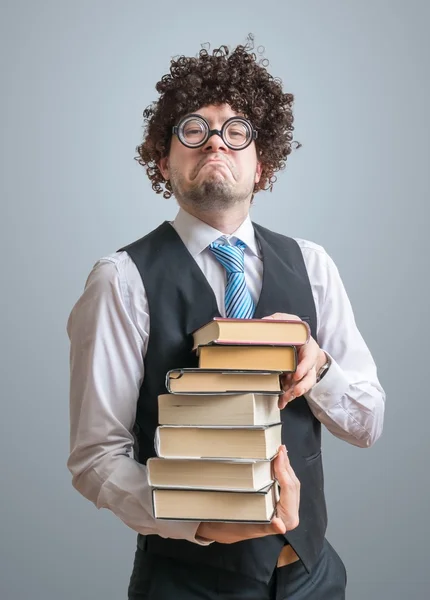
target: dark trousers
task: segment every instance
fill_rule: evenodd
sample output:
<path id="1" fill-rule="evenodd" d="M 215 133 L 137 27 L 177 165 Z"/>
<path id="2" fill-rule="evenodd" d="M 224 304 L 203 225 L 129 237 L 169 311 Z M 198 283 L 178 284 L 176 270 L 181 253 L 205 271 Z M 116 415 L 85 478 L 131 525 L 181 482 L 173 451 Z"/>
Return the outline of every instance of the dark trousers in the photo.
<path id="1" fill-rule="evenodd" d="M 268 585 L 240 574 L 149 553 L 137 548 L 128 594 L 128 600 L 310 600 L 345 600 L 346 571 L 342 561 L 329 542 L 325 540 L 323 549 L 311 573 L 307 573 L 301 561 L 276 569 Z"/>

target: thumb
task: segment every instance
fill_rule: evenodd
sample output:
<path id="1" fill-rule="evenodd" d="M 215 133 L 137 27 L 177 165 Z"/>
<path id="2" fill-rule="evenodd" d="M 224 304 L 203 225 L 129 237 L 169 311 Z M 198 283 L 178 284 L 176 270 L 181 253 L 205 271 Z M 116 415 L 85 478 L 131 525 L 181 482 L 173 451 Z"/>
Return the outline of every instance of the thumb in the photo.
<path id="1" fill-rule="evenodd" d="M 277 481 L 281 487 L 286 483 L 286 479 L 288 475 L 287 469 L 287 465 L 289 465 L 289 461 L 287 452 L 286 448 L 283 444 L 279 449 L 278 453 L 274 460 L 273 464 L 274 476 Z"/>

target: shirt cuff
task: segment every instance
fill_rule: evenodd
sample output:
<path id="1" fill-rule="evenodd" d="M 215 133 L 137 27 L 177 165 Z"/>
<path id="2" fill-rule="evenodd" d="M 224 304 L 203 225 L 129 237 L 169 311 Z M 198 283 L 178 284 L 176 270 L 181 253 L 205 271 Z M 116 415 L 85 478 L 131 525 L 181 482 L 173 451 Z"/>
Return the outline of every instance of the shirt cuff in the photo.
<path id="1" fill-rule="evenodd" d="M 202 546 L 207 546 L 215 542 L 206 540 L 205 540 L 196 536 L 197 530 L 201 522 L 174 521 L 166 520 L 157 520 L 158 527 L 160 536 L 166 538 L 183 539 Z"/>
<path id="2" fill-rule="evenodd" d="M 328 358 L 330 363 L 329 367 L 323 378 L 313 386 L 311 390 L 305 394 L 305 398 L 312 402 L 325 412 L 333 406 L 333 399 L 335 400 L 335 404 L 337 404 L 340 398 L 345 394 L 349 387 L 349 382 L 342 369 L 328 352 L 324 351 Z"/>

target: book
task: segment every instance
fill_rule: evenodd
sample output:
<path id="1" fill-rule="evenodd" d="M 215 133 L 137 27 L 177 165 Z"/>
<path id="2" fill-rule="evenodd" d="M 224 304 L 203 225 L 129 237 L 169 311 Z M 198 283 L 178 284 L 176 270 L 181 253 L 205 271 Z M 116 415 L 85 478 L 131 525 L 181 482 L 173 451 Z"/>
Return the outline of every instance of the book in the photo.
<path id="1" fill-rule="evenodd" d="M 293 345 L 298 346 L 307 343 L 310 337 L 310 327 L 305 321 L 297 320 L 253 319 L 236 319 L 214 318 L 213 320 L 193 332 L 194 345 L 193 350 L 199 346 L 216 343 L 216 344 L 287 345 Z"/>
<path id="2" fill-rule="evenodd" d="M 277 484 L 273 484 L 257 492 L 209 491 L 205 490 L 165 489 L 154 488 L 152 494 L 154 517 L 160 519 L 239 522 L 269 523 L 273 517 L 278 497 Z"/>
<path id="3" fill-rule="evenodd" d="M 272 459 L 276 454 L 281 444 L 281 423 L 263 427 L 200 427 L 178 426 L 158 426 L 155 433 L 155 450 L 158 457 L 167 458 L 206 458 L 249 459 L 253 460 L 264 459 Z"/>
<path id="4" fill-rule="evenodd" d="M 269 485 L 273 480 L 271 460 L 253 461 L 228 461 L 193 459 L 189 460 L 177 459 L 151 458 L 147 460 L 148 479 L 151 486 L 159 488 L 165 487 L 182 488 L 217 489 L 236 491 L 257 491 Z"/>
<path id="5" fill-rule="evenodd" d="M 265 394 L 282 394 L 282 388 L 280 380 L 281 371 L 254 371 L 220 370 L 192 368 L 171 369 L 166 376 L 166 387 L 169 392 L 175 394 L 199 394 L 208 393 L 226 394 L 251 391 L 256 393 Z"/>
<path id="6" fill-rule="evenodd" d="M 263 370 L 278 370 L 284 372 L 295 372 L 297 365 L 297 351 L 295 346 L 275 346 L 251 345 L 247 346 L 241 345 L 206 345 L 197 347 L 197 354 L 199 358 L 199 368 L 208 369 Z"/>
<path id="7" fill-rule="evenodd" d="M 277 395 L 269 395 L 246 393 L 247 394 L 217 395 L 204 395 L 194 394 L 190 395 L 176 394 L 163 394 L 158 396 L 158 421 L 160 425 L 231 425 L 245 426 L 268 425 L 281 422 L 281 418 Z"/>

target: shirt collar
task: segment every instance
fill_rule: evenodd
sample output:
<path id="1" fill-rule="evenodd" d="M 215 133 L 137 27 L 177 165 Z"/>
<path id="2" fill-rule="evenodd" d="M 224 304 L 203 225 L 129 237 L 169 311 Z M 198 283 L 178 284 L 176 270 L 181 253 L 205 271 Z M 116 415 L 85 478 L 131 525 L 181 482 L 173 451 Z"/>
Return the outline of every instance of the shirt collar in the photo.
<path id="1" fill-rule="evenodd" d="M 180 208 L 178 213 L 172 225 L 193 257 L 196 257 L 212 243 L 220 238 L 226 239 L 233 244 L 239 239 L 243 241 L 251 252 L 260 258 L 260 254 L 253 226 L 249 214 L 236 231 L 232 234 L 228 235 L 214 228 Z"/>

